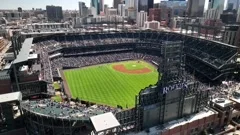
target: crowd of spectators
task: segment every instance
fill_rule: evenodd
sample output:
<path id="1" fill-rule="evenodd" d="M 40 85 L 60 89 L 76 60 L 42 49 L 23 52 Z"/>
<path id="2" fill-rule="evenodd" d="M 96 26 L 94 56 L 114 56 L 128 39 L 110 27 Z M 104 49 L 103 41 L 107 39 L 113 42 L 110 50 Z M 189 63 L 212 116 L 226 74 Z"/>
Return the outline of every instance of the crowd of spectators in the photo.
<path id="1" fill-rule="evenodd" d="M 221 85 L 213 86 L 213 91 L 212 89 L 211 94 L 213 99 L 216 98 L 227 98 L 227 99 L 232 96 L 233 92 L 235 91 L 239 91 L 240 89 L 240 83 L 235 81 L 223 81 Z"/>
<path id="2" fill-rule="evenodd" d="M 41 114 L 45 116 L 52 117 L 68 119 L 83 120 L 87 120 L 92 116 L 105 113 L 107 112 L 111 112 L 114 114 L 115 114 L 120 111 L 122 111 L 118 108 L 114 108 L 106 106 L 98 105 L 94 105 L 90 106 L 86 104 L 83 104 L 79 102 L 68 101 L 60 102 L 56 102 L 50 99 L 42 99 L 40 100 L 33 100 L 29 101 L 29 100 L 21 102 L 21 107 L 26 110 L 30 111 L 30 110 L 35 113 Z"/>
<path id="3" fill-rule="evenodd" d="M 114 45 L 125 43 L 130 43 L 145 42 L 136 38 L 131 38 L 118 36 L 114 37 L 110 34 L 111 35 L 99 35 L 93 38 L 93 36 L 87 36 L 83 38 L 67 37 L 56 40 L 46 40 L 39 42 L 35 43 L 35 46 L 33 46 L 33 49 L 40 54 L 41 71 L 40 75 L 42 79 L 46 80 L 48 82 L 53 82 L 53 77 L 59 77 L 58 73 L 57 68 L 68 67 L 82 67 L 86 66 L 119 61 L 130 59 L 143 59 L 150 62 L 154 61 L 156 65 L 156 63 L 160 63 L 160 60 L 158 56 L 132 52 L 126 53 L 121 53 L 121 51 L 129 50 L 133 49 L 128 47 L 113 48 L 109 48 L 109 50 L 101 50 L 101 49 L 89 52 L 83 52 L 86 53 L 100 53 L 98 52 L 106 53 L 110 52 L 115 51 L 115 53 L 109 54 L 105 54 L 94 56 L 79 56 L 82 52 L 75 50 L 69 50 L 71 52 L 64 53 L 59 49 L 63 48 L 89 46 L 97 46 L 109 44 Z M 52 84 L 49 84 L 48 87 L 49 90 L 53 90 Z"/>
<path id="4" fill-rule="evenodd" d="M 71 67 L 75 68 L 79 67 L 83 67 L 87 66 L 100 64 L 105 63 L 118 62 L 116 61 L 132 60 L 141 59 L 146 60 L 150 62 L 155 61 L 155 62 L 159 62 L 159 57 L 146 54 L 130 52 L 125 52 L 127 53 L 123 53 L 105 54 L 93 56 L 87 56 L 69 57 L 60 57 L 52 60 L 51 63 L 52 70 L 53 74 L 53 76 L 58 76 L 57 68 L 67 67 Z"/>
<path id="5" fill-rule="evenodd" d="M 122 39 L 114 38 L 110 39 L 107 38 L 105 39 L 86 40 L 80 40 L 66 41 L 58 42 L 54 40 L 44 41 L 36 43 L 37 47 L 38 46 L 44 47 L 46 52 L 50 52 L 64 47 L 74 47 L 91 46 L 105 45 L 110 44 L 115 45 L 125 43 L 133 43 L 140 42 L 140 41 L 136 39 L 126 38 L 120 38 Z"/>

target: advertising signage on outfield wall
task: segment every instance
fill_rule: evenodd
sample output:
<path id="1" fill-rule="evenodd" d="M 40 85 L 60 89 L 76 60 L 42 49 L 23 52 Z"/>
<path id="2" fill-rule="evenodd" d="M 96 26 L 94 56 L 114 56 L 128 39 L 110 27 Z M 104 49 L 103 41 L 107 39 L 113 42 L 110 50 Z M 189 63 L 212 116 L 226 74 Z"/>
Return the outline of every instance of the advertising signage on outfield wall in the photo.
<path id="1" fill-rule="evenodd" d="M 187 83 L 183 82 L 175 84 L 165 87 L 164 86 L 162 90 L 163 94 L 166 94 L 171 91 L 182 89 L 187 89 L 188 85 L 187 87 Z"/>

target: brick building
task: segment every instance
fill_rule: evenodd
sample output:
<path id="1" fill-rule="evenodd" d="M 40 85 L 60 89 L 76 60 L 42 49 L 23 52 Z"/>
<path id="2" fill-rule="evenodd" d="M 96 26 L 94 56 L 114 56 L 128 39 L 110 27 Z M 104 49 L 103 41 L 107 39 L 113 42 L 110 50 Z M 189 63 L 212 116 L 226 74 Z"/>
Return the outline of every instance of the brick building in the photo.
<path id="1" fill-rule="evenodd" d="M 161 9 L 159 8 L 152 8 L 150 9 L 149 10 L 149 14 L 148 21 L 154 21 L 152 20 L 159 21 L 160 23 L 161 19 Z"/>
<path id="2" fill-rule="evenodd" d="M 169 8 L 152 8 L 150 9 L 149 10 L 149 14 L 148 21 L 159 21 L 157 22 L 165 21 L 167 25 L 169 25 L 171 20 L 172 12 L 173 11 Z"/>

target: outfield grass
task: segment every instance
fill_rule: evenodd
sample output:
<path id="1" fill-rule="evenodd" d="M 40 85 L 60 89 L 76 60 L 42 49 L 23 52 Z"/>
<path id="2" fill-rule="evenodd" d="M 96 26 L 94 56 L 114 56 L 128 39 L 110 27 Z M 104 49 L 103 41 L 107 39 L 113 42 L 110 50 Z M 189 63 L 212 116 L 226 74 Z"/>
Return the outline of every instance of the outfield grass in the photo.
<path id="1" fill-rule="evenodd" d="M 128 61 L 124 62 L 108 64 L 86 67 L 78 69 L 66 70 L 64 71 L 64 75 L 73 98 L 79 98 L 80 100 L 84 100 L 92 102 L 96 102 L 96 103 L 109 105 L 115 107 L 120 104 L 123 108 L 129 107 L 127 108 L 134 107 L 135 103 L 135 95 L 138 95 L 139 91 L 144 88 L 152 84 L 156 84 L 158 77 L 158 73 L 156 68 L 150 64 L 143 61 L 139 62 L 137 61 Z M 127 69 L 141 69 L 146 67 L 152 70 L 152 72 L 143 74 L 131 74 L 123 73 L 113 70 L 112 66 L 118 64 L 124 64 Z"/>

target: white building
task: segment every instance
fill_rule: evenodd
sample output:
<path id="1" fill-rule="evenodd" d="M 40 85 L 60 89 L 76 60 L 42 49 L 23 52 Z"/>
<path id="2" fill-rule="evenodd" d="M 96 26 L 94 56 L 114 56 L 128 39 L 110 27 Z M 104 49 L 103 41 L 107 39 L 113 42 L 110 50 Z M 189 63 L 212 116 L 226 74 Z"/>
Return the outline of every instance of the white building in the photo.
<path id="1" fill-rule="evenodd" d="M 206 13 L 209 12 L 211 12 L 207 14 L 210 14 L 209 17 L 214 16 L 218 18 L 211 18 L 214 19 L 220 19 L 220 15 L 224 12 L 223 11 L 227 9 L 228 4 L 228 0 L 213 0 L 209 2 L 208 10 L 209 9 Z M 213 15 L 214 14 L 216 15 Z"/>
<path id="2" fill-rule="evenodd" d="M 108 8 L 106 11 L 106 16 L 113 16 L 117 15 L 117 9 L 113 8 Z"/>
<path id="3" fill-rule="evenodd" d="M 107 21 L 107 17 L 105 16 L 97 16 L 96 18 L 96 22 L 106 22 Z"/>
<path id="4" fill-rule="evenodd" d="M 84 2 L 79 2 L 79 16 L 82 17 L 86 17 L 88 14 L 88 9 L 85 4 Z"/>
<path id="5" fill-rule="evenodd" d="M 160 29 L 160 22 L 156 21 L 148 21 L 144 23 L 144 28 L 147 29 L 152 29 L 157 30 L 155 29 Z"/>
<path id="6" fill-rule="evenodd" d="M 83 18 L 77 17 L 75 18 L 73 18 L 73 25 L 75 28 L 78 27 L 82 26 L 82 22 Z"/>
<path id="7" fill-rule="evenodd" d="M 119 4 L 118 7 L 118 15 L 123 16 L 125 16 L 125 4 Z"/>
<path id="8" fill-rule="evenodd" d="M 33 24 L 27 24 L 27 28 L 30 30 L 41 30 L 48 29 L 46 30 L 53 29 L 60 29 L 58 30 L 62 29 L 66 29 L 70 28 L 70 24 L 68 23 L 35 23 Z"/>
<path id="9" fill-rule="evenodd" d="M 237 18 L 236 22 L 240 22 L 240 8 L 238 9 Z"/>
<path id="10" fill-rule="evenodd" d="M 131 19 L 136 20 L 137 18 L 136 19 L 137 14 L 137 10 L 135 8 L 131 7 L 132 8 L 128 8 L 127 12 L 127 16 Z"/>
<path id="11" fill-rule="evenodd" d="M 125 19 L 121 16 L 116 15 L 112 16 L 107 16 L 107 21 L 114 22 L 123 22 L 124 20 Z"/>
<path id="12" fill-rule="evenodd" d="M 147 12 L 141 11 L 139 13 L 138 11 L 137 18 L 137 23 L 138 27 L 143 27 L 145 22 L 147 21 Z"/>
<path id="13" fill-rule="evenodd" d="M 135 0 L 125 0 L 125 9 L 131 8 L 129 7 L 135 8 Z"/>
<path id="14" fill-rule="evenodd" d="M 7 12 L 6 14 L 5 12 L 6 19 L 9 21 L 21 20 L 22 18 L 22 14 L 19 12 Z"/>
<path id="15" fill-rule="evenodd" d="M 220 19 L 220 17 L 221 13 L 223 12 L 218 9 L 215 9 L 211 8 L 213 9 L 208 9 L 205 14 L 204 18 L 207 19 Z"/>

